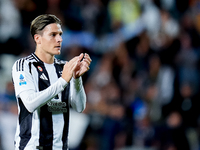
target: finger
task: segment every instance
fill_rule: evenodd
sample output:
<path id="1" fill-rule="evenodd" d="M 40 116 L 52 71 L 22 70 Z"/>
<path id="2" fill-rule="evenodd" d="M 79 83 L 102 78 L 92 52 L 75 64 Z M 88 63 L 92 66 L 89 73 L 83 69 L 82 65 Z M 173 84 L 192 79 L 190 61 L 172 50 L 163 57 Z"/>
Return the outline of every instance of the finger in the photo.
<path id="1" fill-rule="evenodd" d="M 67 66 L 69 62 L 66 61 L 65 65 L 64 66 L 65 69 L 66 67 Z"/>
<path id="2" fill-rule="evenodd" d="M 87 72 L 90 68 L 90 67 L 86 65 L 86 66 L 83 67 L 83 72 Z"/>
<path id="3" fill-rule="evenodd" d="M 85 58 L 82 62 L 82 65 L 87 66 L 85 67 L 90 66 L 90 61 L 86 59 Z"/>
<path id="4" fill-rule="evenodd" d="M 85 67 L 87 66 L 84 67 L 80 70 L 78 70 L 80 71 L 76 73 L 80 75 L 78 76 L 81 76 L 90 69 L 89 66 Z"/>
<path id="5" fill-rule="evenodd" d="M 86 52 L 84 58 L 89 60 L 91 62 L 92 61 L 90 57 Z"/>
<path id="6" fill-rule="evenodd" d="M 79 56 L 75 56 L 75 57 L 70 60 L 70 61 L 74 62 L 78 60 L 79 58 Z"/>
<path id="7" fill-rule="evenodd" d="M 66 65 L 70 62 L 66 61 L 65 65 Z"/>
<path id="8" fill-rule="evenodd" d="M 75 62 L 79 60 L 79 57 L 77 56 L 73 58 L 69 61 L 69 64 L 73 64 Z"/>
<path id="9" fill-rule="evenodd" d="M 70 70 L 73 71 L 75 69 L 78 63 L 78 59 L 79 61 L 78 57 L 75 57 L 68 62 L 67 63 L 66 61 L 65 68 L 69 68 L 69 72 Z"/>
<path id="10" fill-rule="evenodd" d="M 84 58 L 84 54 L 82 52 L 79 56 L 79 61 L 82 61 Z"/>
<path id="11" fill-rule="evenodd" d="M 71 69 L 73 72 L 79 64 L 79 61 L 78 60 L 72 64 Z"/>

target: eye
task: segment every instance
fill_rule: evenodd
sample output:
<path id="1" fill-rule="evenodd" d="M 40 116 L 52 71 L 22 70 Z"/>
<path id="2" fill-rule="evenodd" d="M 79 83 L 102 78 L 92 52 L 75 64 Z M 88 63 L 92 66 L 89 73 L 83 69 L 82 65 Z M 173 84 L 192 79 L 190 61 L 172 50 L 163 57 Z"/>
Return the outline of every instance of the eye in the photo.
<path id="1" fill-rule="evenodd" d="M 57 35 L 54 33 L 52 33 L 51 36 L 54 37 Z"/>

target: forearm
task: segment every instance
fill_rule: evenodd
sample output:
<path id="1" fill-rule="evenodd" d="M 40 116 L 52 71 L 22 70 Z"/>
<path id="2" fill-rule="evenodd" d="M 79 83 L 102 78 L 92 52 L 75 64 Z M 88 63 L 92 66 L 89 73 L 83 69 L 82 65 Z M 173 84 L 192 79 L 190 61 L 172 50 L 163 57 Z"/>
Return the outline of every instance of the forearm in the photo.
<path id="1" fill-rule="evenodd" d="M 64 90 L 64 89 L 67 85 L 68 84 L 63 78 L 59 78 L 58 81 L 53 84 L 46 89 L 42 91 L 38 92 L 36 92 L 33 90 L 28 90 L 20 93 L 19 96 L 22 100 L 25 106 L 29 112 L 33 112 L 35 110 L 39 107 L 43 106 L 45 104 L 50 100 L 53 98 L 59 93 Z"/>
<path id="2" fill-rule="evenodd" d="M 72 108 L 76 110 L 77 112 L 81 112 L 85 109 L 86 105 L 86 96 L 83 86 L 82 82 L 82 78 L 80 77 L 77 79 L 72 78 L 71 82 L 70 83 L 70 101 Z"/>

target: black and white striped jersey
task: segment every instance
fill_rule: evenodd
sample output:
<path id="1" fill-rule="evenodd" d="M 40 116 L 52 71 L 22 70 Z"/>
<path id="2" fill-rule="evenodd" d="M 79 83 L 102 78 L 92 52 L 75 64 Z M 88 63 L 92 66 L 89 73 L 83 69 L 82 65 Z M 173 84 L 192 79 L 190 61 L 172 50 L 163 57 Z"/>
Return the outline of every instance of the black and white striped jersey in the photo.
<path id="1" fill-rule="evenodd" d="M 69 115 L 69 110 L 70 104 L 76 111 L 80 112 L 84 110 L 86 101 L 85 91 L 84 90 L 81 77 L 77 79 L 73 79 L 68 83 L 61 77 L 63 68 L 65 62 L 55 58 L 54 64 L 46 64 L 39 59 L 33 52 L 32 54 L 24 58 L 17 60 L 13 66 L 12 71 L 12 75 L 15 91 L 16 98 L 17 98 L 19 114 L 15 138 L 15 150 L 68 150 L 68 137 Z"/>

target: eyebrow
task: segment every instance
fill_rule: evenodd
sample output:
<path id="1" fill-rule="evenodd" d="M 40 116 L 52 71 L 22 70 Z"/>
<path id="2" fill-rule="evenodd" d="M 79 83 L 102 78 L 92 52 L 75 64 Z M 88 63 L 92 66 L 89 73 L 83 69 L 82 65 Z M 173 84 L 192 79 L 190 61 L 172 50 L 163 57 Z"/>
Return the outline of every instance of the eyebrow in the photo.
<path id="1" fill-rule="evenodd" d="M 63 32 L 62 31 L 59 31 L 55 32 L 50 32 L 50 34 L 63 34 Z"/>

